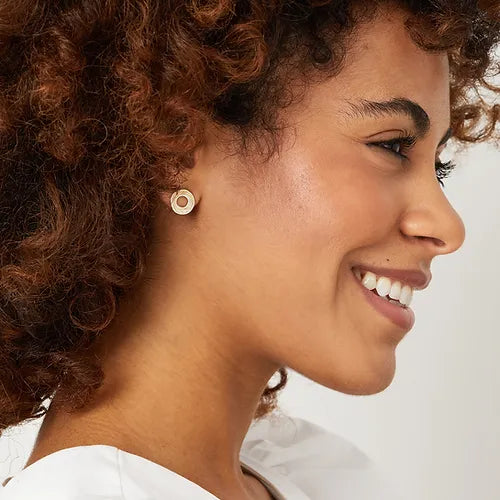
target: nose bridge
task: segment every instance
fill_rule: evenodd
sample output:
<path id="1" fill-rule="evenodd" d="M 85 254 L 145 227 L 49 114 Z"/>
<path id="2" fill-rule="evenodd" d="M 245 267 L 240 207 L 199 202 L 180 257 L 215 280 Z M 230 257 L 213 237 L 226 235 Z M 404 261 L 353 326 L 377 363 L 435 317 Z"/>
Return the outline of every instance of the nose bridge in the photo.
<path id="1" fill-rule="evenodd" d="M 454 252 L 461 247 L 465 239 L 465 227 L 462 219 L 451 204 L 441 186 L 435 178 L 430 180 L 426 176 L 426 180 L 416 185 L 401 223 L 401 229 L 404 234 L 432 242 L 432 249 L 435 254 L 445 254 Z"/>

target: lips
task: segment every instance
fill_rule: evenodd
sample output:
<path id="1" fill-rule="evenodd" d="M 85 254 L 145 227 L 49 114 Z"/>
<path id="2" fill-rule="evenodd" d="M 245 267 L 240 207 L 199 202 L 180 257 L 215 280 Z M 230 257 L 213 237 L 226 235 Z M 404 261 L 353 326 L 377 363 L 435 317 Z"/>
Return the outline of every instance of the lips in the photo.
<path id="1" fill-rule="evenodd" d="M 392 303 L 387 300 L 382 298 L 377 294 L 372 291 L 367 289 L 358 279 L 353 273 L 351 273 L 354 280 L 369 304 L 376 311 L 384 316 L 401 329 L 407 331 L 411 329 L 415 321 L 415 316 L 413 310 L 409 307 L 402 307 Z"/>

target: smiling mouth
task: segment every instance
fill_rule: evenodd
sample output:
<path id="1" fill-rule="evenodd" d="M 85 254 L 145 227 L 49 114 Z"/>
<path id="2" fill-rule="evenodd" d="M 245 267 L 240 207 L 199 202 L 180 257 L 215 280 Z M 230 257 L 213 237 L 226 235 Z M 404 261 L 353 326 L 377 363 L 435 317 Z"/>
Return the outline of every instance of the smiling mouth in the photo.
<path id="1" fill-rule="evenodd" d="M 399 281 L 382 276 L 378 276 L 370 271 L 361 271 L 355 267 L 351 269 L 355 277 L 363 287 L 381 299 L 398 306 L 402 308 L 408 308 L 411 302 L 413 295 L 413 289 L 409 286 Z"/>
<path id="2" fill-rule="evenodd" d="M 370 290 L 362 283 L 358 276 L 357 277 L 353 271 L 353 279 L 357 282 L 360 289 L 367 300 L 372 306 L 376 310 L 391 321 L 400 328 L 406 331 L 412 328 L 415 320 L 415 316 L 413 310 L 407 305 L 402 304 L 398 301 L 392 300 L 386 296 L 380 296 L 375 289 Z"/>

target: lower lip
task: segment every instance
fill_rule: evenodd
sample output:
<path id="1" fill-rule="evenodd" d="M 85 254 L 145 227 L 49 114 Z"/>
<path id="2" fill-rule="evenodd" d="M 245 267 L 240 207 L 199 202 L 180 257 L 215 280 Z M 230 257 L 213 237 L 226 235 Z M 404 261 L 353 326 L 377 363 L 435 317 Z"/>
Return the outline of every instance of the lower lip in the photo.
<path id="1" fill-rule="evenodd" d="M 388 318 L 397 326 L 408 331 L 412 328 L 415 322 L 415 315 L 413 310 L 409 307 L 403 308 L 384 299 L 378 296 L 375 292 L 368 290 L 354 274 L 354 272 L 351 273 L 358 284 L 367 300 L 376 310 Z"/>

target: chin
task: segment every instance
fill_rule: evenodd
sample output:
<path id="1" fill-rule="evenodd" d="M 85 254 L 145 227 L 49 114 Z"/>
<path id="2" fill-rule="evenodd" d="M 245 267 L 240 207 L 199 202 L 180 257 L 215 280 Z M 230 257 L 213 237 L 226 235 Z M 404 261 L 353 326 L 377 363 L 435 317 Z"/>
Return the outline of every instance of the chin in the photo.
<path id="1" fill-rule="evenodd" d="M 349 373 L 341 374 L 337 372 L 333 379 L 331 373 L 318 376 L 317 371 L 314 377 L 310 377 L 318 383 L 324 386 L 343 393 L 351 395 L 370 395 L 380 393 L 390 386 L 394 379 L 395 375 L 395 361 L 393 355 L 392 360 L 380 360 L 378 364 L 375 363 L 363 370 L 358 369 Z"/>
<path id="2" fill-rule="evenodd" d="M 372 381 L 370 383 L 366 383 L 362 385 L 355 387 L 353 391 L 352 391 L 347 394 L 358 395 L 370 395 L 379 393 L 383 391 L 389 387 L 395 377 L 391 377 L 384 380 Z"/>

